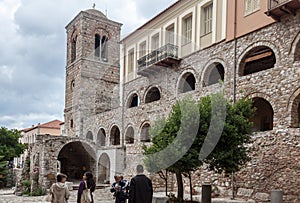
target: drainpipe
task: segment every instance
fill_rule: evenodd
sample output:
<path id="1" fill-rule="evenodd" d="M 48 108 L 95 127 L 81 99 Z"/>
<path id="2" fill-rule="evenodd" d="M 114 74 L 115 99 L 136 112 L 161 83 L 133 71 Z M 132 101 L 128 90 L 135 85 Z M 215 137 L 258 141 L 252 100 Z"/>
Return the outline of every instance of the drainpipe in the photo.
<path id="1" fill-rule="evenodd" d="M 235 0 L 234 21 L 234 62 L 233 79 L 233 103 L 237 102 L 236 101 L 236 82 L 237 58 L 237 0 Z M 236 198 L 235 197 L 235 174 L 236 173 L 232 172 L 232 199 Z"/>

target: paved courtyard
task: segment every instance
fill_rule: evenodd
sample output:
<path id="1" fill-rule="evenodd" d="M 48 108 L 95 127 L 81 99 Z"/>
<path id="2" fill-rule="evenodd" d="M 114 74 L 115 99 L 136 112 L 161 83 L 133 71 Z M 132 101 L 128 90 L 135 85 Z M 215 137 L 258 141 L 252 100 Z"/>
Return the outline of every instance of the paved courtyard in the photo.
<path id="1" fill-rule="evenodd" d="M 13 190 L 5 189 L 7 190 L 0 190 L 0 203 L 33 203 L 45 202 L 44 200 L 46 196 L 29 197 L 23 196 L 17 196 L 13 194 Z M 112 194 L 110 193 L 108 188 L 104 189 L 99 189 L 95 191 L 95 203 L 114 203 L 114 201 L 112 198 Z M 77 191 L 78 190 L 73 190 L 72 192 L 71 190 L 71 195 L 68 203 L 76 203 Z"/>
<path id="2" fill-rule="evenodd" d="M 39 203 L 46 202 L 44 200 L 46 196 L 29 197 L 23 196 L 16 196 L 13 194 L 13 190 L 7 189 L 3 190 L 0 190 L 0 203 Z M 114 203 L 114 198 L 113 200 L 112 195 L 109 191 L 109 187 L 104 189 L 99 189 L 95 191 L 95 203 Z M 247 200 L 249 201 L 238 199 L 240 200 L 232 200 L 229 198 L 215 198 L 211 200 L 214 203 L 255 203 L 255 201 L 253 200 Z M 72 192 L 71 190 L 71 196 L 68 203 L 77 203 L 76 200 L 77 190 L 73 190 Z M 165 196 L 164 195 L 163 191 L 159 193 L 154 193 L 154 197 L 159 197 Z M 200 202 L 201 198 L 201 196 L 194 196 L 194 200 L 196 200 Z M 154 198 L 154 202 L 156 202 L 155 199 L 157 198 Z"/>

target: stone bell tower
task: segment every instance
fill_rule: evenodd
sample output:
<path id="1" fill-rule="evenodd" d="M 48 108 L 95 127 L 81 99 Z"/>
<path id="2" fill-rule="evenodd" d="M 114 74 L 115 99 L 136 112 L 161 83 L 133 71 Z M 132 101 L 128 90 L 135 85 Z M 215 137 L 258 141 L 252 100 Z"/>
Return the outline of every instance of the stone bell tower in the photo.
<path id="1" fill-rule="evenodd" d="M 67 136 L 72 136 L 81 137 L 83 130 L 83 123 L 85 119 L 96 114 L 104 112 L 116 107 L 119 105 L 119 91 L 118 93 L 119 84 L 120 66 L 119 68 L 120 48 L 119 42 L 120 38 L 121 24 L 108 19 L 103 13 L 95 9 L 90 9 L 82 11 L 66 26 L 67 38 L 66 82 L 65 89 L 65 128 Z"/>

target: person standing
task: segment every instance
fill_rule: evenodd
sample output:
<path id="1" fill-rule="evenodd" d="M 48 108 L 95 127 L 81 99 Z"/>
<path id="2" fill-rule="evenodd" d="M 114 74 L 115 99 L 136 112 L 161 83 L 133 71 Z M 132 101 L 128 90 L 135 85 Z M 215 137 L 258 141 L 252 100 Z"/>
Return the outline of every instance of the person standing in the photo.
<path id="1" fill-rule="evenodd" d="M 91 172 L 85 172 L 83 176 L 83 178 L 79 185 L 79 188 L 77 194 L 77 203 L 94 203 L 94 200 L 93 193 L 95 190 L 96 185 L 93 179 L 93 176 Z M 84 196 L 86 192 L 87 192 L 91 193 L 88 195 L 91 197 L 91 201 L 89 201 L 82 197 Z"/>
<path id="2" fill-rule="evenodd" d="M 124 176 L 115 175 L 114 177 L 115 181 L 112 185 L 110 191 L 110 192 L 114 193 L 115 201 L 115 203 L 125 203 L 127 198 L 128 198 L 128 181 L 124 180 L 123 177 Z"/>
<path id="3" fill-rule="evenodd" d="M 137 170 L 137 175 L 131 179 L 130 183 L 129 196 L 129 203 L 150 203 L 152 202 L 153 192 L 152 181 L 147 177 L 143 174 L 144 170 L 143 166 L 141 165 L 137 165 L 136 172 Z"/>
<path id="4" fill-rule="evenodd" d="M 68 200 L 70 196 L 70 193 L 66 184 L 65 184 L 67 177 L 65 174 L 58 174 L 56 178 L 57 178 L 57 183 L 54 183 L 50 188 L 50 193 L 52 196 L 52 198 L 51 203 L 67 203 Z"/>

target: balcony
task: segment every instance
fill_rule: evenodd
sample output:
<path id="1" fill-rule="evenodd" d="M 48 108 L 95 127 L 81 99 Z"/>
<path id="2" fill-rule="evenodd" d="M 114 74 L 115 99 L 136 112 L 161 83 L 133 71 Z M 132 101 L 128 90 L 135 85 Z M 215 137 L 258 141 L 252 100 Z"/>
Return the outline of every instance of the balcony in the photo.
<path id="1" fill-rule="evenodd" d="M 139 75 L 146 76 L 151 75 L 156 72 L 162 71 L 162 67 L 172 67 L 179 64 L 180 60 L 178 57 L 178 46 L 176 46 L 171 44 L 167 44 L 163 46 L 142 57 L 137 61 L 138 67 L 137 75 L 138 74 Z"/>
<path id="2" fill-rule="evenodd" d="M 300 10 L 300 0 L 269 0 L 269 5 L 268 10 L 265 14 L 272 17 L 274 19 L 278 21 L 280 21 L 280 18 L 285 15 L 290 14 L 296 15 L 296 12 L 299 8 Z"/>

